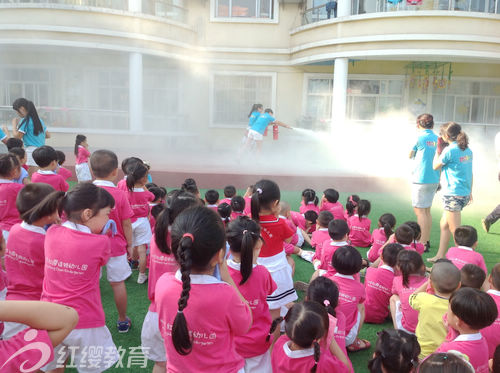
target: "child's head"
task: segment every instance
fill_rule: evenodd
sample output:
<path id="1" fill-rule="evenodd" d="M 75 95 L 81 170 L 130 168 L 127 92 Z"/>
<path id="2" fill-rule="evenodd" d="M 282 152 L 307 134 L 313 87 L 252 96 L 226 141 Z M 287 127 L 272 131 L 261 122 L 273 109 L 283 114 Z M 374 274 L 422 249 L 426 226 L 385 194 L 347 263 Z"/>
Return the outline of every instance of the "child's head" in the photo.
<path id="1" fill-rule="evenodd" d="M 457 246 L 465 246 L 471 248 L 475 246 L 478 240 L 478 236 L 477 231 L 474 227 L 468 225 L 464 225 L 455 229 L 454 236 L 454 240 Z"/>
<path id="2" fill-rule="evenodd" d="M 414 239 L 415 233 L 414 235 L 414 230 L 407 224 L 401 224 L 395 231 L 395 238 L 397 242 L 403 245 L 408 245 L 412 243 Z"/>
<path id="3" fill-rule="evenodd" d="M 408 221 L 403 224 L 409 225 L 408 226 L 413 230 L 414 236 L 413 234 L 413 239 L 412 241 L 416 242 L 420 239 L 421 235 L 421 228 L 419 224 L 417 222 L 413 221 Z"/>
<path id="4" fill-rule="evenodd" d="M 384 248 L 382 252 L 382 260 L 384 264 L 394 268 L 396 266 L 398 258 L 398 254 L 402 251 L 404 251 L 404 249 L 400 244 L 396 243 L 388 243 Z"/>
<path id="5" fill-rule="evenodd" d="M 60 202 L 65 193 L 63 192 L 55 191 L 51 185 L 43 183 L 30 183 L 19 191 L 16 201 L 16 206 L 20 214 L 22 220 L 31 225 L 43 218 L 48 218 L 43 223 L 43 225 L 55 223 L 58 219 L 58 210 Z"/>
<path id="6" fill-rule="evenodd" d="M 226 203 L 222 203 L 218 205 L 217 210 L 218 213 L 224 222 L 225 226 L 226 225 L 229 223 L 232 210 L 230 205 Z"/>
<path id="7" fill-rule="evenodd" d="M 37 165 L 41 168 L 48 168 L 51 170 L 55 170 L 57 167 L 57 154 L 54 148 L 50 146 L 45 145 L 35 149 L 32 154 L 33 158 Z"/>
<path id="8" fill-rule="evenodd" d="M 401 330 L 390 329 L 386 329 L 378 332 L 378 336 L 373 357 L 369 362 L 368 367 L 371 373 L 410 373 L 418 364 L 418 357 L 420 353 L 420 346 L 415 335 L 406 332 Z"/>
<path id="9" fill-rule="evenodd" d="M 426 114 L 428 113 L 424 114 L 420 114 L 417 118 L 417 124 L 420 128 L 425 129 L 432 129 L 434 126 L 433 116 L 430 114 Z"/>
<path id="10" fill-rule="evenodd" d="M 386 213 L 382 215 L 381 215 L 378 221 L 379 228 L 383 228 L 387 239 L 394 233 L 393 230 L 396 224 L 396 219 L 394 215 L 390 213 Z"/>
<path id="11" fill-rule="evenodd" d="M 334 219 L 333 214 L 329 211 L 321 211 L 318 216 L 317 223 L 321 228 L 327 228 L 329 227 L 329 223 Z"/>
<path id="12" fill-rule="evenodd" d="M 477 289 L 481 289 L 482 286 L 486 279 L 486 274 L 483 269 L 476 265 L 470 263 L 465 265 L 464 265 L 460 271 L 461 273 L 461 288 L 468 287 Z"/>
<path id="13" fill-rule="evenodd" d="M 6 154 L 0 154 L 0 177 L 4 179 L 8 179 L 10 180 L 19 178 L 20 172 L 20 164 L 19 160 L 17 156 L 13 154 L 8 153 Z"/>
<path id="14" fill-rule="evenodd" d="M 188 323 L 183 312 L 187 306 L 191 287 L 190 275 L 193 270 L 200 272 L 214 269 L 217 263 L 221 263 L 224 259 L 225 237 L 224 228 L 221 220 L 217 213 L 207 207 L 194 207 L 180 213 L 173 223 L 171 232 L 172 240 L 172 250 L 179 264 L 182 277 L 182 290 L 178 303 L 178 310 L 172 326 L 172 341 L 177 352 L 181 355 L 186 355 L 190 353 L 192 348 L 192 340 L 189 333 Z"/>
<path id="15" fill-rule="evenodd" d="M 348 235 L 350 230 L 346 221 L 341 219 L 335 219 L 330 221 L 328 225 L 328 233 L 332 240 L 337 241 L 341 241 L 345 240 Z"/>
<path id="16" fill-rule="evenodd" d="M 324 306 L 329 314 L 336 316 L 335 310 L 338 304 L 339 292 L 337 285 L 333 281 L 328 278 L 323 276 L 319 276 L 310 283 L 308 287 L 306 296 L 306 300 L 310 301 L 314 301 Z"/>
<path id="17" fill-rule="evenodd" d="M 459 332 L 465 328 L 469 331 L 477 331 L 491 325 L 496 319 L 498 315 L 498 310 L 495 301 L 489 294 L 473 288 L 460 288 L 451 295 L 449 304 L 448 315 L 448 324 Z"/>
<path id="18" fill-rule="evenodd" d="M 490 362 L 490 371 L 494 373 L 500 372 L 500 345 L 498 345 L 495 350 L 494 353 L 492 361 L 491 359 Z"/>
<path id="19" fill-rule="evenodd" d="M 56 150 L 57 158 L 57 159 L 59 166 L 62 166 L 66 160 L 65 153 L 59 150 Z"/>
<path id="20" fill-rule="evenodd" d="M 320 351 L 319 340 L 327 334 L 329 325 L 328 314 L 325 307 L 317 302 L 308 301 L 294 304 L 289 310 L 285 317 L 285 330 L 286 334 L 291 341 L 299 347 L 305 349 L 314 347 L 314 359 L 316 363 L 310 372 L 316 372 L 317 365 L 320 358 Z"/>
<path id="21" fill-rule="evenodd" d="M 140 158 L 134 157 L 130 157 L 123 159 L 123 160 L 121 164 L 121 169 L 126 176 L 128 172 L 128 168 L 132 166 L 136 163 L 143 163 L 143 162 Z"/>
<path id="22" fill-rule="evenodd" d="M 266 113 L 271 115 L 274 114 L 272 109 L 268 108 L 266 108 L 265 110 L 265 114 Z"/>
<path id="23" fill-rule="evenodd" d="M 216 205 L 219 200 L 219 193 L 217 190 L 211 189 L 205 193 L 205 201 L 210 205 Z"/>
<path id="24" fill-rule="evenodd" d="M 115 203 L 114 199 L 109 192 L 102 188 L 100 188 L 89 182 L 78 183 L 71 191 L 66 193 L 62 200 L 61 206 L 67 217 L 72 222 L 85 225 L 91 229 L 92 233 L 99 234 L 109 220 L 109 212 L 114 207 Z"/>
<path id="25" fill-rule="evenodd" d="M 265 213 L 275 213 L 278 207 L 281 196 L 279 186 L 273 181 L 264 179 L 259 181 L 255 184 L 254 191 L 251 198 L 251 215 L 254 220 L 259 221 L 259 214 L 261 211 L 265 211 Z"/>
<path id="26" fill-rule="evenodd" d="M 360 218 L 361 218 L 369 215 L 371 208 L 371 203 L 367 200 L 361 200 L 358 202 L 357 213 Z"/>
<path id="27" fill-rule="evenodd" d="M 357 209 L 360 198 L 358 195 L 351 195 L 347 198 L 346 205 L 346 209 L 348 216 L 350 216 L 354 215 Z"/>
<path id="28" fill-rule="evenodd" d="M 315 226 L 317 222 L 318 216 L 318 215 L 315 211 L 311 210 L 309 210 L 304 213 L 305 223 L 306 230 L 310 228 L 311 226 Z"/>
<path id="29" fill-rule="evenodd" d="M 117 172 L 118 166 L 118 159 L 115 153 L 109 150 L 105 150 L 101 149 L 93 152 L 90 158 L 90 165 L 93 173 L 95 177 L 99 179 L 103 178 L 107 178 L 114 173 Z"/>
<path id="30" fill-rule="evenodd" d="M 418 373 L 441 373 L 445 372 L 454 373 L 475 373 L 475 370 L 471 364 L 467 361 L 465 357 L 456 351 L 448 351 L 450 352 L 433 353 L 423 360 L 417 370 Z"/>
<path id="31" fill-rule="evenodd" d="M 261 104 L 253 104 L 251 108 L 250 113 L 248 115 L 249 119 L 252 114 L 252 113 L 257 111 L 258 112 L 263 112 L 263 105 Z"/>
<path id="32" fill-rule="evenodd" d="M 280 201 L 279 204 L 279 213 L 280 215 L 288 218 L 290 214 L 291 208 L 289 203 L 285 201 Z"/>
<path id="33" fill-rule="evenodd" d="M 305 205 L 306 204 L 312 204 L 317 205 L 318 203 L 318 199 L 316 195 L 316 192 L 312 189 L 308 188 L 302 191 L 302 199 Z"/>
<path id="34" fill-rule="evenodd" d="M 166 193 L 164 188 L 162 188 L 153 186 L 149 186 L 151 187 L 147 188 L 149 192 L 153 194 L 155 199 L 151 202 L 156 204 L 161 203 L 161 201 L 165 199 Z"/>
<path id="35" fill-rule="evenodd" d="M 9 150 L 9 153 L 16 155 L 21 165 L 25 164 L 26 162 L 26 151 L 22 148 L 13 148 Z"/>
<path id="36" fill-rule="evenodd" d="M 409 275 L 425 275 L 425 268 L 422 257 L 418 252 L 410 250 L 403 250 L 398 253 L 397 260 L 397 267 L 402 274 L 403 284 L 404 287 L 409 287 Z"/>
<path id="37" fill-rule="evenodd" d="M 460 285 L 460 281 L 461 277 L 460 270 L 452 263 L 448 261 L 440 261 L 442 262 L 437 262 L 433 265 L 430 277 L 431 282 L 434 289 L 438 292 L 444 294 L 450 294 L 457 289 Z"/>
<path id="38" fill-rule="evenodd" d="M 234 212 L 243 213 L 244 209 L 245 209 L 246 203 L 245 199 L 241 196 L 234 196 L 231 201 L 231 207 Z"/>
<path id="39" fill-rule="evenodd" d="M 361 255 L 357 249 L 352 246 L 342 246 L 337 249 L 334 254 L 332 258 L 332 265 L 337 272 L 344 275 L 353 275 L 357 273 L 361 270 L 362 266 L 362 259 Z"/>
<path id="40" fill-rule="evenodd" d="M 142 163 L 136 162 L 131 167 L 127 167 L 126 182 L 127 187 L 129 191 L 133 191 L 135 186 L 141 186 L 141 187 L 147 183 L 148 168 Z"/>
<path id="41" fill-rule="evenodd" d="M 327 188 L 329 189 L 324 190 L 323 195 L 326 200 L 331 203 L 335 203 L 337 202 L 339 198 L 339 192 L 332 188 Z"/>
<path id="42" fill-rule="evenodd" d="M 500 263 L 497 263 L 492 269 L 489 278 L 490 287 L 491 287 L 495 290 L 500 290 Z"/>
<path id="43" fill-rule="evenodd" d="M 240 216 L 228 224 L 226 232 L 227 240 L 232 253 L 240 256 L 240 270 L 242 277 L 239 285 L 243 285 L 251 275 L 254 262 L 258 256 L 263 243 L 263 241 L 260 235 L 260 227 L 258 223 L 246 216 Z"/>
<path id="44" fill-rule="evenodd" d="M 192 193 L 193 194 L 199 197 L 200 192 L 199 191 L 198 187 L 195 180 L 192 178 L 188 178 L 182 183 L 181 188 L 181 190 Z"/>
<path id="45" fill-rule="evenodd" d="M 79 134 L 77 135 L 76 136 L 74 150 L 74 154 L 77 155 L 78 155 L 78 147 L 80 146 L 84 146 L 88 143 L 86 143 L 87 139 L 85 135 Z"/>
<path id="46" fill-rule="evenodd" d="M 468 146 L 468 137 L 462 129 L 462 127 L 457 123 L 451 121 L 445 130 L 444 139 L 448 142 L 456 142 L 461 150 L 465 150 Z"/>
<path id="47" fill-rule="evenodd" d="M 224 187 L 224 194 L 225 198 L 231 198 L 235 196 L 236 194 L 236 190 L 235 186 L 231 185 L 227 185 L 229 186 Z"/>
<path id="48" fill-rule="evenodd" d="M 6 144 L 7 148 L 9 151 L 13 148 L 20 147 L 18 148 L 23 148 L 24 146 L 23 140 L 13 137 L 12 137 L 8 139 Z"/>

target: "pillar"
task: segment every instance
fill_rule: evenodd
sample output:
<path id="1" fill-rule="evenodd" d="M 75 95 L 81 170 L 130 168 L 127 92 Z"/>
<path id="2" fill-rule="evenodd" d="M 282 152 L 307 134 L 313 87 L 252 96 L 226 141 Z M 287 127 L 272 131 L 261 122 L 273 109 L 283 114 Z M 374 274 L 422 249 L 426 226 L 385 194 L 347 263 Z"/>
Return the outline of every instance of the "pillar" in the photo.
<path id="1" fill-rule="evenodd" d="M 337 3 L 337 17 L 343 17 L 351 15 L 351 0 L 338 0 Z"/>
<path id="2" fill-rule="evenodd" d="M 129 58 L 129 129 L 133 132 L 140 132 L 143 128 L 143 68 L 142 53 L 130 53 Z"/>
<path id="3" fill-rule="evenodd" d="M 128 0 L 128 10 L 131 12 L 141 12 L 142 10 L 142 0 Z"/>
<path id="4" fill-rule="evenodd" d="M 334 64 L 333 94 L 332 99 L 332 121 L 333 125 L 340 124 L 344 122 L 346 114 L 347 98 L 348 69 L 349 58 L 336 58 Z"/>

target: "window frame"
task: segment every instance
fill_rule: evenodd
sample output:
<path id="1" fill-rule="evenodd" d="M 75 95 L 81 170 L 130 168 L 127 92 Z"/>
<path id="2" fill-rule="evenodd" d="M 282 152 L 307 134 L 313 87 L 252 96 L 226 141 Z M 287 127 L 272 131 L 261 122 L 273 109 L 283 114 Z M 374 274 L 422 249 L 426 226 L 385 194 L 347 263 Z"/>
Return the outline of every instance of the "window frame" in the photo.
<path id="1" fill-rule="evenodd" d="M 242 17 L 230 17 L 232 16 L 224 17 L 217 17 L 217 4 L 218 0 L 210 0 L 210 22 L 223 23 L 256 23 L 279 24 L 279 0 L 270 0 L 273 8 L 273 18 Z M 253 1 L 259 1 L 255 0 Z"/>

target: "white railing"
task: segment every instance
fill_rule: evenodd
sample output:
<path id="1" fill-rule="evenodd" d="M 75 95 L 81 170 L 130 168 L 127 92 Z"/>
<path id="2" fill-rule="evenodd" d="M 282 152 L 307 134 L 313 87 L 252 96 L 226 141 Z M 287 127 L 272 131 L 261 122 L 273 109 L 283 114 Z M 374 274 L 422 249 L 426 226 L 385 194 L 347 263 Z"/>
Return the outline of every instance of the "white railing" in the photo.
<path id="1" fill-rule="evenodd" d="M 429 1 L 423 0 L 419 5 L 412 5 L 405 0 L 402 0 L 396 3 L 392 3 L 387 0 L 352 0 L 352 5 L 351 14 L 354 15 L 370 13 L 375 13 L 399 11 L 418 11 L 429 10 L 452 11 L 461 11 L 500 14 L 500 0 L 437 0 Z M 326 9 L 326 5 L 321 5 L 306 10 L 303 15 L 303 24 L 307 24 L 329 19 Z M 335 18 L 333 9 L 330 14 L 330 18 Z"/>

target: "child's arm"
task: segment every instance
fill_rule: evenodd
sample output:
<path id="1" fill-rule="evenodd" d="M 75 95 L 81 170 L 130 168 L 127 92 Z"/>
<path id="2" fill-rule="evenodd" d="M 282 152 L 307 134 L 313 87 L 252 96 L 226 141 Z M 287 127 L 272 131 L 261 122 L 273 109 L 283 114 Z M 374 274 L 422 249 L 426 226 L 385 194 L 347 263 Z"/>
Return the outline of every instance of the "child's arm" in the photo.
<path id="1" fill-rule="evenodd" d="M 6 136 L 5 143 L 7 139 L 11 137 L 10 134 L 8 127 L 5 125 L 3 125 L 2 128 L 2 130 Z"/>
<path id="2" fill-rule="evenodd" d="M 230 276 L 225 258 L 225 255 L 221 255 L 221 259 L 219 262 L 219 269 L 222 282 L 223 281 L 227 283 L 233 287 L 236 291 L 241 301 L 247 305 L 248 308 L 248 302 L 242 295 L 231 276 Z M 253 316 L 250 308 L 250 313 L 252 317 L 252 320 L 251 325 L 253 322 Z"/>
<path id="3" fill-rule="evenodd" d="M 8 322 L 15 322 L 25 324 L 35 329 L 43 330 L 47 330 L 48 334 L 54 347 L 59 345 L 70 332 L 71 332 L 78 322 L 79 317 L 77 313 L 73 308 L 58 304 L 40 301 L 2 301 L 0 304 L 0 320 Z"/>
<path id="4" fill-rule="evenodd" d="M 128 219 L 122 220 L 122 225 L 125 238 L 127 242 L 127 251 L 129 255 L 132 255 L 133 245 L 133 238 L 132 227 L 130 218 Z"/>
<path id="5" fill-rule="evenodd" d="M 347 371 L 351 372 L 349 360 L 343 351 L 338 345 L 335 339 L 336 338 L 332 338 L 332 341 L 329 347 L 331 354 L 334 356 L 346 366 L 347 370 Z"/>
<path id="6" fill-rule="evenodd" d="M 271 124 L 275 124 L 282 127 L 290 129 L 292 129 L 294 128 L 284 123 L 277 120 L 275 121 Z"/>
<path id="7" fill-rule="evenodd" d="M 303 236 L 305 242 L 309 244 L 311 246 L 312 246 L 311 241 L 311 239 L 307 233 L 308 232 L 306 232 L 300 228 L 299 228 Z"/>

